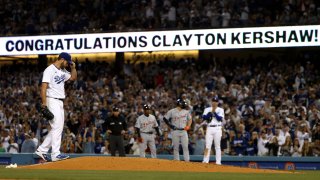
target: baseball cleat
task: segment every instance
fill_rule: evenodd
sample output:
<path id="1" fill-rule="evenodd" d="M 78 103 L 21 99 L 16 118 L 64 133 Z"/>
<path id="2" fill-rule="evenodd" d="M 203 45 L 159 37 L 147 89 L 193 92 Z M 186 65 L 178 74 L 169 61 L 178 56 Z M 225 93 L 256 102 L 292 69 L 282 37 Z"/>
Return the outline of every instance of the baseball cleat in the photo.
<path id="1" fill-rule="evenodd" d="M 44 161 L 48 161 L 47 156 L 47 154 L 43 152 L 37 150 L 35 153 L 36 154 L 44 160 Z"/>
<path id="2" fill-rule="evenodd" d="M 60 154 L 58 155 L 57 156 L 52 158 L 52 161 L 57 161 L 64 160 L 69 158 L 69 156 Z"/>

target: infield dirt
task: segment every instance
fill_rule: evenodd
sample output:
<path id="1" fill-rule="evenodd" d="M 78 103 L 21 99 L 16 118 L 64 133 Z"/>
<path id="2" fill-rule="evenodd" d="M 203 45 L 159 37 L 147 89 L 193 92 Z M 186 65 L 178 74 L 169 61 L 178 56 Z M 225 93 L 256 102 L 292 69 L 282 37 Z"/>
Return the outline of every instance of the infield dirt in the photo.
<path id="1" fill-rule="evenodd" d="M 134 157 L 80 157 L 78 158 L 74 158 L 62 161 L 54 162 L 43 163 L 25 166 L 21 166 L 18 168 L 31 169 L 39 169 L 80 170 L 114 170 L 137 171 L 154 171 L 187 172 L 217 172 L 240 173 L 292 173 L 288 171 L 258 169 L 237 167 L 233 166 L 221 165 L 216 165 L 212 163 L 205 164 L 198 162 L 189 162 L 159 159 L 140 158 Z"/>

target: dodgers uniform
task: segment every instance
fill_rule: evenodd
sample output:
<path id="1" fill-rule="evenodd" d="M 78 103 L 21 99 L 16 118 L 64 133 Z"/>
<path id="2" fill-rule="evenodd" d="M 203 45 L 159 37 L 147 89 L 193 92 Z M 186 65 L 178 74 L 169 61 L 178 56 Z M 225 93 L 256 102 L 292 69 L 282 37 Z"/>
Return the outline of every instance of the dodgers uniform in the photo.
<path id="1" fill-rule="evenodd" d="M 213 140 L 214 142 L 216 154 L 216 164 L 220 165 L 221 163 L 221 148 L 220 146 L 222 134 L 222 122 L 224 118 L 224 110 L 218 106 L 213 113 L 213 107 L 209 107 L 204 110 L 203 115 L 203 116 L 207 116 L 209 112 L 209 114 L 213 114 L 214 115 L 210 116 L 209 123 L 207 124 L 206 137 L 205 136 L 206 141 L 205 146 L 206 150 L 204 154 L 203 163 L 209 163 L 210 155 Z"/>
<path id="2" fill-rule="evenodd" d="M 64 86 L 66 81 L 70 79 L 71 75 L 68 71 L 63 68 L 58 68 L 54 65 L 56 64 L 52 64 L 46 68 L 43 74 L 42 83 L 47 83 L 48 85 L 46 91 L 46 105 L 51 112 L 52 112 L 54 116 L 53 120 L 49 121 L 51 129 L 42 144 L 38 148 L 36 152 L 39 156 L 45 159 L 44 155 L 48 152 L 50 148 L 52 148 L 51 152 L 51 160 L 54 161 L 60 160 L 68 158 L 68 156 L 62 155 L 60 154 L 60 150 L 62 134 L 64 125 L 64 112 L 63 101 L 65 98 L 65 90 Z M 60 59 L 65 60 L 70 64 L 72 63 L 71 56 L 67 53 L 61 53 L 59 57 Z"/>

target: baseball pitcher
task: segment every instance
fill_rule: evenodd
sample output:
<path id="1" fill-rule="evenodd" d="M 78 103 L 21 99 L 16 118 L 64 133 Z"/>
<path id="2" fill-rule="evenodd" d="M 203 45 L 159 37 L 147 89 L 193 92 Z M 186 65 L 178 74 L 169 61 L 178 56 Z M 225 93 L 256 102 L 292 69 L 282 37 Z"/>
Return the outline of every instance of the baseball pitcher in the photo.
<path id="1" fill-rule="evenodd" d="M 177 107 L 168 111 L 164 118 L 165 123 L 173 130 L 172 135 L 172 139 L 174 151 L 174 160 L 180 160 L 179 155 L 179 148 L 181 142 L 184 158 L 184 161 L 189 162 L 190 159 L 189 154 L 188 144 L 189 144 L 188 136 L 187 132 L 190 128 L 192 121 L 191 115 L 189 111 L 185 109 L 187 107 L 187 103 L 183 100 L 178 98 L 177 103 Z"/>
<path id="2" fill-rule="evenodd" d="M 43 76 L 41 88 L 42 110 L 43 114 L 48 118 L 51 128 L 51 129 L 42 144 L 40 145 L 35 153 L 47 162 L 48 158 L 47 153 L 51 147 L 52 148 L 51 159 L 53 161 L 57 161 L 69 158 L 69 156 L 60 154 L 61 139 L 64 125 L 64 110 L 63 103 L 65 96 L 65 92 L 64 85 L 66 81 L 71 80 L 73 81 L 77 79 L 77 72 L 75 67 L 75 63 L 71 59 L 71 55 L 66 52 L 61 53 L 56 61 L 45 69 Z M 71 74 L 65 69 L 67 66 L 71 66 Z M 53 115 L 47 116 L 49 110 Z"/>

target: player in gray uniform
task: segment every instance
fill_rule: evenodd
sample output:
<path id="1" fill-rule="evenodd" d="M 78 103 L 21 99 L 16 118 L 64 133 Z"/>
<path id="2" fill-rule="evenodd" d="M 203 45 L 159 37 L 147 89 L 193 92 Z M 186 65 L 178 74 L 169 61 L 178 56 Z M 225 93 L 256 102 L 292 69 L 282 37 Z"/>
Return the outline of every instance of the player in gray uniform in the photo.
<path id="1" fill-rule="evenodd" d="M 152 158 L 156 158 L 156 152 L 155 139 L 154 128 L 156 131 L 158 136 L 160 136 L 160 132 L 159 129 L 158 124 L 154 115 L 150 114 L 150 110 L 151 110 L 150 106 L 145 104 L 143 107 L 144 111 L 144 114 L 139 116 L 137 119 L 135 126 L 138 135 L 138 139 L 140 151 L 140 157 L 145 157 L 145 151 L 147 148 L 147 144 L 150 149 Z"/>
<path id="2" fill-rule="evenodd" d="M 191 115 L 189 111 L 185 109 L 187 107 L 187 103 L 183 100 L 178 98 L 177 103 L 177 107 L 172 109 L 168 111 L 164 118 L 163 118 L 166 124 L 173 130 L 172 135 L 172 139 L 174 151 L 174 160 L 180 160 L 179 153 L 179 146 L 181 141 L 182 149 L 183 149 L 184 161 L 189 162 L 190 159 L 189 154 L 188 144 L 189 144 L 188 136 L 187 132 L 190 128 L 192 121 Z"/>

